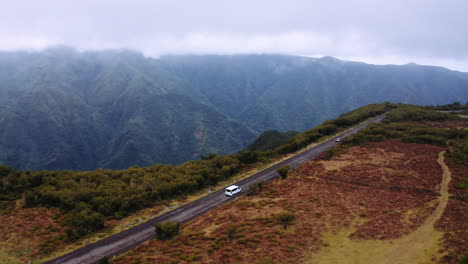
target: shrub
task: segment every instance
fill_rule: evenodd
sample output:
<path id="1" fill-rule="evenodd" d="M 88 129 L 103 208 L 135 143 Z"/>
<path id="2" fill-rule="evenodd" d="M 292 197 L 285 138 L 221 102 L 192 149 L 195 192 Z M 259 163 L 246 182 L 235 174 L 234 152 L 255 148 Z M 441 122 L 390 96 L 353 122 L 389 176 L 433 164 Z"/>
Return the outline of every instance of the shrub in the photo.
<path id="1" fill-rule="evenodd" d="M 51 253 L 58 248 L 59 242 L 56 238 L 49 238 L 44 241 L 39 245 L 39 249 L 41 253 L 45 254 L 49 254 Z"/>
<path id="2" fill-rule="evenodd" d="M 468 165 L 468 140 L 466 140 L 456 148 L 456 152 L 455 159 L 457 162 L 461 164 Z"/>
<path id="3" fill-rule="evenodd" d="M 460 264 L 468 264 L 468 254 L 464 254 L 464 255 L 459 261 Z"/>
<path id="4" fill-rule="evenodd" d="M 289 165 L 285 165 L 277 169 L 277 173 L 279 174 L 282 179 L 286 179 L 288 175 L 289 169 L 290 171 L 290 167 Z"/>
<path id="5" fill-rule="evenodd" d="M 408 143 L 409 143 L 430 144 L 440 146 L 445 146 L 445 142 L 444 138 L 439 137 L 430 135 L 418 135 L 416 136 L 410 136 L 403 138 L 403 142 Z"/>
<path id="6" fill-rule="evenodd" d="M 404 106 L 391 111 L 387 116 L 387 120 L 395 122 L 396 121 L 438 121 L 458 119 L 456 116 L 446 113 L 439 112 L 434 110 L 430 110 L 415 106 Z"/>
<path id="7" fill-rule="evenodd" d="M 100 260 L 99 258 L 98 264 L 110 264 L 109 258 L 106 256 L 104 258 L 103 256 Z"/>
<path id="8" fill-rule="evenodd" d="M 230 226 L 227 231 L 227 235 L 228 241 L 232 241 L 236 236 L 236 234 L 238 230 L 237 226 Z"/>
<path id="9" fill-rule="evenodd" d="M 468 189 L 468 178 L 464 179 L 456 184 L 455 183 L 455 188 L 460 189 L 464 189 L 464 190 Z"/>
<path id="10" fill-rule="evenodd" d="M 317 127 L 319 133 L 321 133 L 323 135 L 329 135 L 337 131 L 337 126 L 332 124 L 325 124 L 323 125 L 319 125 L 321 126 Z"/>
<path id="11" fill-rule="evenodd" d="M 283 212 L 276 215 L 276 219 L 283 225 L 284 229 L 287 229 L 287 226 L 296 219 L 295 215 L 289 212 Z"/>
<path id="12" fill-rule="evenodd" d="M 159 223 L 155 223 L 155 227 L 156 237 L 159 240 L 168 240 L 179 234 L 181 224 L 177 222 L 171 221 L 165 221 L 167 222 Z"/>
<path id="13" fill-rule="evenodd" d="M 258 161 L 259 155 L 259 153 L 260 152 L 247 150 L 248 151 L 244 151 L 238 154 L 237 157 L 240 162 L 244 164 L 250 164 Z"/>
<path id="14" fill-rule="evenodd" d="M 201 159 L 204 160 L 211 160 L 217 157 L 218 156 L 214 153 L 212 153 L 206 156 L 202 155 L 201 154 Z"/>
<path id="15" fill-rule="evenodd" d="M 75 210 L 68 214 L 67 224 L 72 228 L 67 231 L 67 236 L 69 240 L 73 240 L 73 239 L 91 232 L 95 231 L 104 227 L 104 223 L 105 219 L 103 215 L 99 213 L 86 208 L 81 210 Z"/>
<path id="16" fill-rule="evenodd" d="M 262 181 L 263 182 L 258 182 L 257 184 L 250 186 L 247 192 L 247 195 L 250 196 L 256 195 L 263 190 L 263 188 L 264 182 Z"/>

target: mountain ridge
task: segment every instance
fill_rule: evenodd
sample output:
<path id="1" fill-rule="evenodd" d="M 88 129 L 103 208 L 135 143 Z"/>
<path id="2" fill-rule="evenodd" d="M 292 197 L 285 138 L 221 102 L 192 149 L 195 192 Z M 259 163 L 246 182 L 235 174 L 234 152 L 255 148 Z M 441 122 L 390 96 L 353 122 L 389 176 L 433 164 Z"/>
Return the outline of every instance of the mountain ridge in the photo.
<path id="1" fill-rule="evenodd" d="M 39 52 L 0 52 L 0 163 L 24 169 L 59 169 L 92 170 L 98 168 L 126 168 L 134 165 L 147 166 L 156 163 L 176 164 L 212 153 L 227 154 L 241 150 L 254 141 L 257 136 L 268 130 L 287 131 L 291 130 L 302 131 L 357 107 L 373 103 L 388 101 L 431 105 L 465 101 L 468 96 L 468 73 L 460 73 L 437 67 L 421 66 L 375 66 L 363 63 L 349 62 L 327 57 L 321 59 L 283 55 L 171 55 L 153 59 L 133 51 L 96 51 L 78 52 L 70 48 L 60 47 Z"/>

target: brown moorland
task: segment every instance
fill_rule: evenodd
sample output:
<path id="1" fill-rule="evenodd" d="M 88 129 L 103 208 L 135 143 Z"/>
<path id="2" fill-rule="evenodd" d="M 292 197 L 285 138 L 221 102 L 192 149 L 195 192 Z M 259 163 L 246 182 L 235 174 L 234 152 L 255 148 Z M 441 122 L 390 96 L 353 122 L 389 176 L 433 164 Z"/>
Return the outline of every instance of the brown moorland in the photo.
<path id="1" fill-rule="evenodd" d="M 63 235 L 66 228 L 64 224 L 66 218 L 63 213 L 57 208 L 36 207 L 32 208 L 26 208 L 22 206 L 22 200 L 4 202 L 3 206 L 7 207 L 0 216 L 0 250 L 0 263 L 28 263 L 32 260 L 36 263 L 41 263 L 47 258 L 53 257 L 58 253 L 72 250 L 105 236 L 112 232 L 116 232 L 139 223 L 142 219 L 148 215 L 155 215 L 161 211 L 162 206 L 158 206 L 137 212 L 132 216 L 119 220 L 112 220 L 106 221 L 104 229 L 75 243 L 64 240 Z"/>
<path id="2" fill-rule="evenodd" d="M 9 206 L 11 207 L 8 214 L 0 214 L 0 221 L 3 225 L 0 225 L 0 255 L 1 263 L 27 263 L 29 259 L 36 258 L 44 252 L 49 252 L 62 245 L 61 240 L 57 238 L 62 233 L 64 228 L 61 224 L 63 218 L 58 209 L 42 208 L 22 208 L 18 203 L 10 202 Z"/>
<path id="3" fill-rule="evenodd" d="M 459 255 L 467 254 L 468 250 L 468 210 L 467 202 L 455 199 L 450 199 L 445 210 L 440 219 L 435 226 L 436 230 L 444 232 L 443 239 L 443 247 L 446 251 L 441 259 L 440 263 L 459 263 Z M 449 184 L 449 193 L 455 197 L 468 197 L 468 189 L 455 188 L 456 184 L 467 178 L 468 174 L 466 167 L 453 161 L 453 159 L 447 159 L 447 164 L 450 169 L 452 180 Z"/>
<path id="4" fill-rule="evenodd" d="M 461 242 L 466 238 L 466 202 L 450 200 L 447 208 L 455 212 L 445 212 L 437 224 L 436 232 L 429 220 L 436 222 L 435 211 L 442 212 L 446 203 L 442 206 L 440 191 L 443 175 L 446 186 L 451 172 L 442 169 L 444 148 L 428 145 L 401 143 L 394 140 L 351 147 L 344 153 L 330 158 L 325 154 L 292 171 L 287 180 L 276 180 L 269 184 L 258 194 L 241 198 L 193 221 L 183 227 L 182 234 L 169 241 L 149 241 L 113 261 L 117 263 L 299 263 L 360 263 L 364 260 L 380 261 L 389 255 L 381 254 L 381 250 L 389 252 L 397 246 L 399 250 L 415 238 L 409 234 L 428 233 L 428 237 L 416 237 L 431 240 L 429 247 L 420 249 L 414 256 L 404 256 L 410 259 L 417 258 L 425 263 L 437 263 L 442 258 L 449 263 L 455 263 L 466 248 Z M 276 216 L 283 212 L 288 212 L 296 218 L 285 229 Z M 466 166 L 454 175 L 466 173 Z M 451 169 L 457 165 L 446 159 Z M 397 259 L 399 252 L 390 252 Z M 449 191 L 453 190 L 451 181 L 449 185 Z M 443 245 L 438 242 L 443 237 Z M 422 227 L 431 231 L 426 233 Z M 406 263 L 396 261 L 392 263 Z"/>

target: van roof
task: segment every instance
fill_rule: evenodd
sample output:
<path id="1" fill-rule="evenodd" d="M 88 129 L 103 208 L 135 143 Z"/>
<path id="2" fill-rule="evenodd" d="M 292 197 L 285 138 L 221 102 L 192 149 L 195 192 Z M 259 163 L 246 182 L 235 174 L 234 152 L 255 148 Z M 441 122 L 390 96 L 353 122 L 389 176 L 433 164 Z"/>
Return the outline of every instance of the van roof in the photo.
<path id="1" fill-rule="evenodd" d="M 227 186 L 226 190 L 233 190 L 239 187 L 236 185 L 232 185 L 228 187 Z"/>

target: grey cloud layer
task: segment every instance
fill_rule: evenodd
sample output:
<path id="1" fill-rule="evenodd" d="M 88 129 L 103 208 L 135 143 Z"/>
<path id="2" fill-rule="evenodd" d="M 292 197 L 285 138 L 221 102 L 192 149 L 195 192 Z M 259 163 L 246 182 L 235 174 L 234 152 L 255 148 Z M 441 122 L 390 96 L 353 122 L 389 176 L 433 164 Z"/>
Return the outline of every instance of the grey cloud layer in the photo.
<path id="1" fill-rule="evenodd" d="M 329 55 L 345 58 L 356 58 L 375 63 L 402 63 L 413 61 L 420 63 L 439 64 L 468 71 L 468 16 L 464 15 L 468 7 L 468 1 L 462 0 L 409 0 L 379 1 L 371 0 L 349 1 L 287 1 L 263 0 L 249 1 L 243 0 L 233 1 L 211 0 L 187 1 L 140 0 L 132 1 L 104 0 L 84 0 L 78 1 L 60 0 L 27 1 L 23 0 L 5 1 L 0 10 L 0 49 L 6 50 L 32 48 L 42 48 L 48 45 L 61 44 L 74 46 L 83 49 L 124 48 L 137 49 L 154 56 L 167 53 L 284 53 L 302 55 Z"/>

